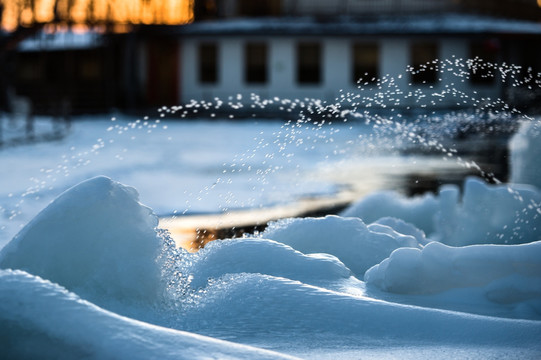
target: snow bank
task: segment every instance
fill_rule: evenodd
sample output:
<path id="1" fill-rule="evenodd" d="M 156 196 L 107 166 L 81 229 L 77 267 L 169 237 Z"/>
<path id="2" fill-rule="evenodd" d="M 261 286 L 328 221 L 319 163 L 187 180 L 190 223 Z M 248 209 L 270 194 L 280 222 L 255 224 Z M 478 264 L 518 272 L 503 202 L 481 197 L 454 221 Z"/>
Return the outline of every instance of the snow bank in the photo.
<path id="1" fill-rule="evenodd" d="M 396 193 L 385 192 L 372 194 L 344 211 L 342 216 L 356 216 L 367 222 L 374 221 L 379 217 L 388 216 L 398 217 L 411 223 L 426 232 L 430 240 L 436 240 L 449 245 L 462 246 L 477 244 L 514 244 L 531 242 L 541 240 L 541 193 L 532 187 L 521 185 L 488 185 L 481 180 L 471 177 L 465 180 L 463 196 L 456 186 L 448 185 L 441 187 L 438 196 L 429 195 L 408 199 Z"/>
<path id="2" fill-rule="evenodd" d="M 81 183 L 63 193 L 21 230 L 0 252 L 0 268 L 21 269 L 59 284 L 88 299 L 99 303 L 106 299 L 116 299 L 125 302 L 144 303 L 154 301 L 162 290 L 160 268 L 156 262 L 161 246 L 161 241 L 156 233 L 157 219 L 150 209 L 139 204 L 137 191 L 133 188 L 119 184 L 106 177 L 97 177 Z"/>
<path id="3" fill-rule="evenodd" d="M 227 274 L 236 273 L 257 273 L 297 280 L 307 284 L 319 285 L 324 281 L 334 281 L 351 277 L 351 273 L 338 259 L 333 256 L 325 254 L 317 254 L 305 255 L 284 244 L 269 240 L 244 238 L 234 240 L 214 241 L 194 255 L 190 261 L 192 265 L 187 270 L 192 276 L 191 287 L 198 288 L 206 286 L 208 279 L 217 279 Z"/>
<path id="4" fill-rule="evenodd" d="M 484 317 L 461 313 L 398 304 L 362 296 L 355 296 L 305 284 L 287 279 L 260 274 L 237 273 L 224 276 L 194 295 L 193 306 L 182 313 L 183 329 L 216 336 L 229 336 L 233 333 L 241 337 L 260 336 L 264 334 L 276 341 L 283 338 L 301 338 L 312 346 L 320 347 L 319 340 L 330 337 L 339 342 L 341 338 L 352 337 L 353 341 L 349 346 L 362 347 L 421 346 L 428 344 L 451 344 L 459 348 L 468 344 L 478 346 L 485 344 L 501 346 L 525 347 L 539 354 L 541 347 L 538 340 L 541 335 L 541 322 L 514 320 L 491 317 Z"/>
<path id="5" fill-rule="evenodd" d="M 185 332 L 177 331 L 147 324 L 111 313 L 81 299 L 76 295 L 57 285 L 22 271 L 0 270 L 0 346 L 3 358 L 17 359 L 26 358 L 53 359 L 191 359 L 268 359 L 291 358 L 284 355 L 218 340 Z"/>
<path id="6" fill-rule="evenodd" d="M 423 230 L 427 234 L 433 233 L 434 229 L 433 215 L 438 211 L 439 205 L 438 199 L 433 195 L 429 193 L 419 196 L 408 198 L 392 191 L 380 191 L 368 195 L 359 201 L 343 211 L 340 215 L 344 217 L 356 217 L 360 218 L 366 223 L 372 223 L 384 217 L 394 217 L 413 224 L 418 228 Z"/>
<path id="7" fill-rule="evenodd" d="M 519 303 L 530 308 L 537 318 L 541 318 L 541 241 L 527 244 L 515 245 L 477 245 L 462 247 L 450 247 L 437 242 L 431 242 L 422 249 L 402 248 L 393 252 L 390 257 L 367 271 L 364 278 L 367 283 L 389 292 L 405 294 L 430 294 L 458 288 L 482 288 L 487 300 L 495 303 L 508 305 Z"/>
<path id="8" fill-rule="evenodd" d="M 511 182 L 516 183 L 521 183 L 534 185 L 541 190 L 541 168 L 539 165 L 539 160 L 541 157 L 541 121 L 530 121 L 528 122 L 523 122 L 520 127 L 518 132 L 513 136 L 509 144 L 511 163 L 510 161 Z"/>
<path id="9" fill-rule="evenodd" d="M 260 234 L 260 238 L 276 240 L 306 254 L 323 253 L 334 255 L 358 276 L 362 276 L 367 269 L 383 260 L 394 250 L 400 247 L 419 247 L 419 243 L 414 236 L 401 234 L 388 226 L 380 223 L 367 226 L 363 221 L 357 218 L 344 218 L 336 216 L 329 216 L 322 218 L 299 218 L 280 220 L 270 224 L 268 228 Z"/>

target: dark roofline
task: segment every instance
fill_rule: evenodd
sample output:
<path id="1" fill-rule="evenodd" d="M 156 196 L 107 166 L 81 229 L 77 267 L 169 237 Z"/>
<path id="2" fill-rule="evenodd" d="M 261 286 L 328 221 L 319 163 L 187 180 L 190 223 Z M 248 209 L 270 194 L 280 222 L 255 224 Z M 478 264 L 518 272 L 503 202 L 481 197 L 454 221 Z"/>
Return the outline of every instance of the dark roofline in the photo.
<path id="1" fill-rule="evenodd" d="M 507 19 L 484 16 L 460 14 L 424 14 L 420 15 L 357 17 L 336 17 L 325 19 L 309 17 L 251 18 L 243 18 L 194 23 L 186 25 L 174 26 L 141 26 L 138 31 L 151 35 L 156 34 L 187 37 L 198 36 L 351 36 L 368 35 L 372 36 L 425 35 L 433 35 L 437 36 L 446 35 L 466 36 L 473 35 L 541 35 L 541 23 L 522 20 Z"/>

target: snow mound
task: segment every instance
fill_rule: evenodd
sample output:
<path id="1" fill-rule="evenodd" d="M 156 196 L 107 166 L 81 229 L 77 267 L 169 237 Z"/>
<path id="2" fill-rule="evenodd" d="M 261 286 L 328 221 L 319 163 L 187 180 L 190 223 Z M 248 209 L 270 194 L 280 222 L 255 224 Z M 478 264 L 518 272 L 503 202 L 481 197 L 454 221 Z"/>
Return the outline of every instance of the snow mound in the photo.
<path id="1" fill-rule="evenodd" d="M 510 164 L 511 182 L 516 183 L 521 183 L 534 185 L 541 190 L 541 168 L 539 165 L 539 160 L 541 157 L 541 121 L 529 121 L 522 123 L 518 131 L 511 139 L 509 145 L 511 161 Z"/>
<path id="2" fill-rule="evenodd" d="M 433 216 L 438 211 L 439 203 L 435 196 L 429 193 L 419 196 L 408 198 L 396 192 L 390 191 L 380 191 L 368 195 L 359 201 L 343 211 L 340 215 L 344 217 L 357 217 L 361 219 L 366 223 L 372 223 L 383 217 L 392 217 L 400 219 L 408 223 L 414 224 L 417 228 L 421 229 L 427 234 L 434 232 L 434 225 Z"/>
<path id="3" fill-rule="evenodd" d="M 383 260 L 394 250 L 400 247 L 419 247 L 419 243 L 414 236 L 401 234 L 383 223 L 368 225 L 358 218 L 344 218 L 336 216 L 327 216 L 323 218 L 297 218 L 282 220 L 272 223 L 260 236 L 265 239 L 271 239 L 287 245 L 305 254 L 318 253 L 324 253 L 334 255 L 358 276 L 362 276 L 367 269 Z"/>
<path id="4" fill-rule="evenodd" d="M 134 320 L 111 313 L 81 299 L 76 295 L 57 285 L 19 270 L 0 270 L 0 343 L 3 358 L 15 359 L 28 358 L 51 359 L 73 359 L 77 358 L 94 359 L 205 359 L 213 358 L 226 359 L 267 359 L 290 358 L 286 356 L 264 350 L 213 339 L 198 335 L 159 327 Z"/>
<path id="5" fill-rule="evenodd" d="M 117 183 L 106 177 L 96 177 L 83 182 L 66 191 L 42 211 L 17 234 L 0 252 L 0 268 L 20 269 L 56 283 L 90 300 L 100 302 L 100 299 L 116 299 L 126 302 L 152 302 L 161 293 L 160 268 L 156 262 L 162 243 L 155 230 L 157 219 L 150 209 L 139 203 L 137 191 L 133 188 Z"/>
<path id="6" fill-rule="evenodd" d="M 425 231 L 429 239 L 455 246 L 464 246 L 476 244 L 516 244 L 536 241 L 541 239 L 540 215 L 541 193 L 533 187 L 524 185 L 489 185 L 478 179 L 471 177 L 465 180 L 464 191 L 461 198 L 458 187 L 451 185 L 441 186 L 438 196 L 428 195 L 411 199 L 407 199 L 396 193 L 384 192 L 376 193 L 345 210 L 342 216 L 356 216 L 365 221 L 376 221 L 375 217 L 391 216 L 400 218 Z"/>
<path id="7" fill-rule="evenodd" d="M 325 254 L 317 254 L 305 255 L 286 245 L 271 240 L 243 238 L 230 240 L 216 241 L 210 243 L 192 257 L 189 272 L 192 276 L 191 287 L 199 288 L 207 285 L 207 280 L 220 278 L 226 274 L 237 273 L 258 273 L 291 279 L 314 285 L 319 284 L 323 281 L 333 281 L 350 277 L 351 273 L 340 261 L 333 256 Z"/>
<path id="8" fill-rule="evenodd" d="M 410 248 L 404 248 L 394 251 L 391 256 L 367 271 L 364 278 L 367 284 L 375 286 L 385 291 L 403 294 L 432 294 L 458 288 L 484 288 L 484 294 L 489 301 L 500 304 L 527 303 L 537 314 L 537 318 L 541 317 L 541 241 L 527 244 L 515 245 L 475 245 L 463 247 L 452 247 L 436 242 L 431 242 L 421 250 Z"/>

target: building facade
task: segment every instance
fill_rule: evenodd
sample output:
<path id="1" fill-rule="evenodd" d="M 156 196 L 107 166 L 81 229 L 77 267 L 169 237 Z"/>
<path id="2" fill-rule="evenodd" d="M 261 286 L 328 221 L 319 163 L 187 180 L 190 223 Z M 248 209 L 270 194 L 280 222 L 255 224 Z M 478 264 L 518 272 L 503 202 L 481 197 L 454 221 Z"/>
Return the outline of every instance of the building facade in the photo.
<path id="1" fill-rule="evenodd" d="M 468 13 L 463 9 L 487 9 L 494 1 L 422 0 L 260 0 L 197 0 L 194 6 L 195 22 L 187 25 L 135 26 L 125 34 L 105 33 L 82 36 L 86 41 L 56 47 L 54 41 L 64 34 L 35 34 L 19 44 L 8 72 L 17 95 L 30 98 L 35 112 L 58 112 L 67 102 L 73 113 L 108 111 L 113 108 L 130 111 L 185 104 L 194 101 L 226 100 L 237 95 L 248 104 L 252 95 L 262 99 L 315 99 L 334 104 L 346 93 L 355 93 L 372 100 L 370 106 L 412 107 L 429 105 L 444 108 L 461 106 L 460 94 L 475 94 L 476 98 L 501 98 L 518 106 L 537 101 L 539 97 L 530 90 L 527 101 L 516 86 L 502 80 L 507 76 L 492 68 L 471 68 L 471 58 L 494 64 L 515 64 L 539 77 L 541 67 L 541 23 L 523 19 L 513 19 Z M 384 103 L 376 99 L 386 90 L 400 92 L 401 101 Z M 511 4 L 521 10 L 524 0 L 502 0 L 489 14 Z M 461 59 L 461 77 L 452 76 L 452 60 Z M 413 96 L 419 92 L 435 96 Z"/>
<path id="2" fill-rule="evenodd" d="M 443 15 L 429 19 L 413 16 L 320 22 L 313 19 L 257 20 L 239 20 L 201 23 L 182 27 L 179 40 L 179 103 L 201 100 L 210 101 L 216 98 L 225 99 L 236 94 L 247 100 L 254 94 L 262 98 L 300 99 L 313 98 L 332 103 L 336 102 L 342 94 L 362 91 L 364 97 L 377 97 L 392 80 L 392 87 L 401 92 L 403 100 L 393 106 L 409 107 L 421 104 L 447 108 L 460 106 L 460 94 L 474 94 L 478 98 L 505 98 L 509 89 L 496 69 L 491 68 L 490 64 L 538 62 L 540 52 L 530 45 L 540 40 L 541 30 L 540 25 L 523 22 L 511 22 L 494 19 L 459 15 Z M 449 94 L 422 100 L 418 97 L 403 95 L 415 91 L 433 94 Z M 456 77 L 449 62 L 460 59 L 462 75 Z M 490 63 L 476 67 L 469 59 Z"/>

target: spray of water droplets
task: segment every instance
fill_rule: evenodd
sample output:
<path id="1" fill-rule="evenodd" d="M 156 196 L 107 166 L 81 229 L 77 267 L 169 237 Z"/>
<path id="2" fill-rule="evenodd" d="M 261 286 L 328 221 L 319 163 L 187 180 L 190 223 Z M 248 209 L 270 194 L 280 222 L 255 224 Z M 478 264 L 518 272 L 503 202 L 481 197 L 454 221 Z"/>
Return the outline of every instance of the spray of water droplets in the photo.
<path id="1" fill-rule="evenodd" d="M 169 212 L 175 216 L 190 213 L 195 204 L 209 197 L 216 197 L 221 212 L 237 208 L 252 208 L 275 202 L 295 200 L 300 194 L 287 195 L 283 188 L 277 187 L 275 179 L 282 176 L 290 183 L 291 189 L 306 186 L 301 180 L 308 172 L 302 154 L 309 155 L 311 162 L 317 152 L 321 163 L 337 161 L 345 157 L 364 156 L 381 153 L 396 154 L 424 153 L 439 154 L 442 158 L 478 172 L 479 176 L 497 184 L 505 181 L 489 170 L 485 170 L 467 151 L 467 140 L 472 138 L 476 141 L 500 139 L 507 140 L 516 130 L 521 121 L 535 121 L 520 107 L 541 93 L 541 75 L 529 69 L 514 65 L 485 63 L 479 59 L 450 58 L 445 60 L 435 60 L 419 68 L 408 67 L 406 74 L 394 76 L 386 75 L 378 79 L 359 79 L 356 91 L 342 92 L 332 101 L 310 98 L 285 99 L 278 97 L 265 99 L 256 94 L 231 96 L 226 99 L 196 100 L 177 106 L 159 108 L 156 120 L 148 117 L 127 122 L 112 118 L 105 131 L 91 146 L 79 149 L 73 146 L 61 158 L 56 166 L 42 168 L 40 173 L 30 179 L 30 186 L 21 194 L 11 194 L 4 205 L 0 204 L 0 215 L 9 222 L 22 215 L 23 203 L 50 197 L 64 189 L 58 184 L 60 179 L 77 175 L 73 182 L 83 180 L 84 168 L 103 157 L 114 158 L 119 164 L 129 162 L 129 147 L 120 148 L 111 146 L 116 142 L 144 146 L 148 139 L 159 133 L 163 141 L 176 142 L 175 137 L 167 135 L 169 121 L 197 118 L 234 120 L 238 118 L 254 118 L 263 123 L 266 117 L 279 118 L 283 120 L 278 130 L 273 127 L 268 133 L 266 128 L 253 138 L 244 140 L 251 146 L 222 163 L 220 175 L 197 190 L 184 190 L 185 202 Z M 474 76 L 502 86 L 502 97 L 492 98 L 465 86 Z M 415 84 L 407 81 L 411 74 L 416 74 L 436 70 L 437 78 L 434 84 Z M 238 196 L 230 185 L 242 178 L 245 183 L 244 188 L 255 196 Z M 524 204 L 525 211 L 539 211 L 539 204 Z M 138 166 L 145 166 L 145 159 L 138 159 L 143 163 Z"/>

